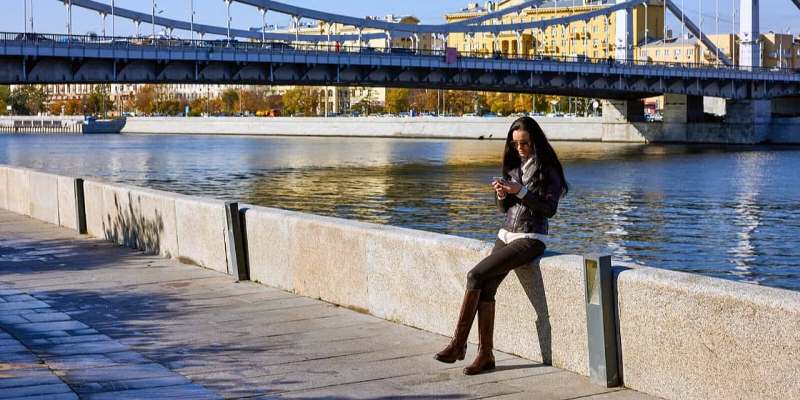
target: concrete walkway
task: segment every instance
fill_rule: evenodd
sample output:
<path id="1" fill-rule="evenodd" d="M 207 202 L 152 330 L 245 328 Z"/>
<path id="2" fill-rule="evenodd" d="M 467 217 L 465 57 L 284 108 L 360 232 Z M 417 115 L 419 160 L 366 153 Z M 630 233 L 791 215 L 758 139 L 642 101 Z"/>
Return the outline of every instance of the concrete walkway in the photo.
<path id="1" fill-rule="evenodd" d="M 634 391 L 597 387 L 583 377 L 496 351 L 498 371 L 468 378 L 461 373 L 464 363 L 444 365 L 431 358 L 450 339 L 250 282 L 237 283 L 226 275 L 133 251 L 5 211 L 0 211 L 0 399 L 12 398 L 37 399 L 217 398 L 390 399 L 460 399 L 483 398 L 514 399 L 652 399 Z M 467 358 L 473 358 L 475 346 L 470 346 Z"/>

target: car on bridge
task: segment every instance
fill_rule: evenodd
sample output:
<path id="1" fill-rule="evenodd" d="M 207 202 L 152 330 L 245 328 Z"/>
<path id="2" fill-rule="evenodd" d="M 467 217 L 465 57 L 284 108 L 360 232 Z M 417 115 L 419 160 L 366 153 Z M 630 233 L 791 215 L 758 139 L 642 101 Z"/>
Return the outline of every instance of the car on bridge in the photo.
<path id="1" fill-rule="evenodd" d="M 45 35 L 37 33 L 18 33 L 14 39 L 14 40 L 19 41 L 30 41 L 35 42 L 50 41 L 54 40 Z"/>

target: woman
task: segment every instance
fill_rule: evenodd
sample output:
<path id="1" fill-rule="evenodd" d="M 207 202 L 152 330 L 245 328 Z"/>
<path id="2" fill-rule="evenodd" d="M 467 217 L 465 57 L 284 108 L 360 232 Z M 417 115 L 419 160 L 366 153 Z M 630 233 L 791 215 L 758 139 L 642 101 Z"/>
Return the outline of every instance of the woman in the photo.
<path id="1" fill-rule="evenodd" d="M 453 339 L 447 347 L 434 357 L 439 361 L 449 364 L 465 358 L 467 338 L 477 311 L 480 343 L 477 356 L 473 363 L 464 369 L 464 374 L 471 375 L 495 369 L 495 361 L 492 353 L 495 304 L 495 294 L 498 287 L 511 270 L 529 263 L 544 253 L 549 219 L 555 215 L 560 198 L 568 192 L 568 185 L 565 179 L 561 163 L 538 124 L 531 117 L 521 117 L 513 123 L 508 133 L 503 157 L 502 178 L 496 178 L 492 184 L 495 191 L 498 208 L 506 215 L 505 222 L 498 234 L 492 253 L 478 264 L 468 273 L 466 290 Z"/>

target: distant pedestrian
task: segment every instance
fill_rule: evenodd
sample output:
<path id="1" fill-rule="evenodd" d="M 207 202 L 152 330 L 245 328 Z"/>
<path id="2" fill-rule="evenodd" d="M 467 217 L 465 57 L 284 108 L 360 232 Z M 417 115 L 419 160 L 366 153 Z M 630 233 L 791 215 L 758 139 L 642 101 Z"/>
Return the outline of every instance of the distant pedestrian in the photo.
<path id="1" fill-rule="evenodd" d="M 463 370 L 464 374 L 471 375 L 495 369 L 495 360 L 492 354 L 496 290 L 511 270 L 530 263 L 545 252 L 548 229 L 548 219 L 555 216 L 560 198 L 568 192 L 568 187 L 560 161 L 538 124 L 531 117 L 521 117 L 513 123 L 507 135 L 502 165 L 502 177 L 495 178 L 492 183 L 498 208 L 505 214 L 505 223 L 498 233 L 492 253 L 476 265 L 467 275 L 467 285 L 453 339 L 445 349 L 435 355 L 436 360 L 446 363 L 452 363 L 465 357 L 467 341 L 474 318 L 477 312 L 480 343 L 475 361 Z"/>

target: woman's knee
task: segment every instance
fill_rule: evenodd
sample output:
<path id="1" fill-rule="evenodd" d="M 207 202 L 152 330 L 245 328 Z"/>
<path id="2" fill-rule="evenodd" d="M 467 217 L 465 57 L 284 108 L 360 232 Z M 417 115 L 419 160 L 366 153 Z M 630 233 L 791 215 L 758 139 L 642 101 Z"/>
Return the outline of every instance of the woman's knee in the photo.
<path id="1" fill-rule="evenodd" d="M 472 290 L 477 289 L 481 289 L 482 277 L 479 271 L 473 270 L 468 271 L 467 278 L 467 288 Z"/>

